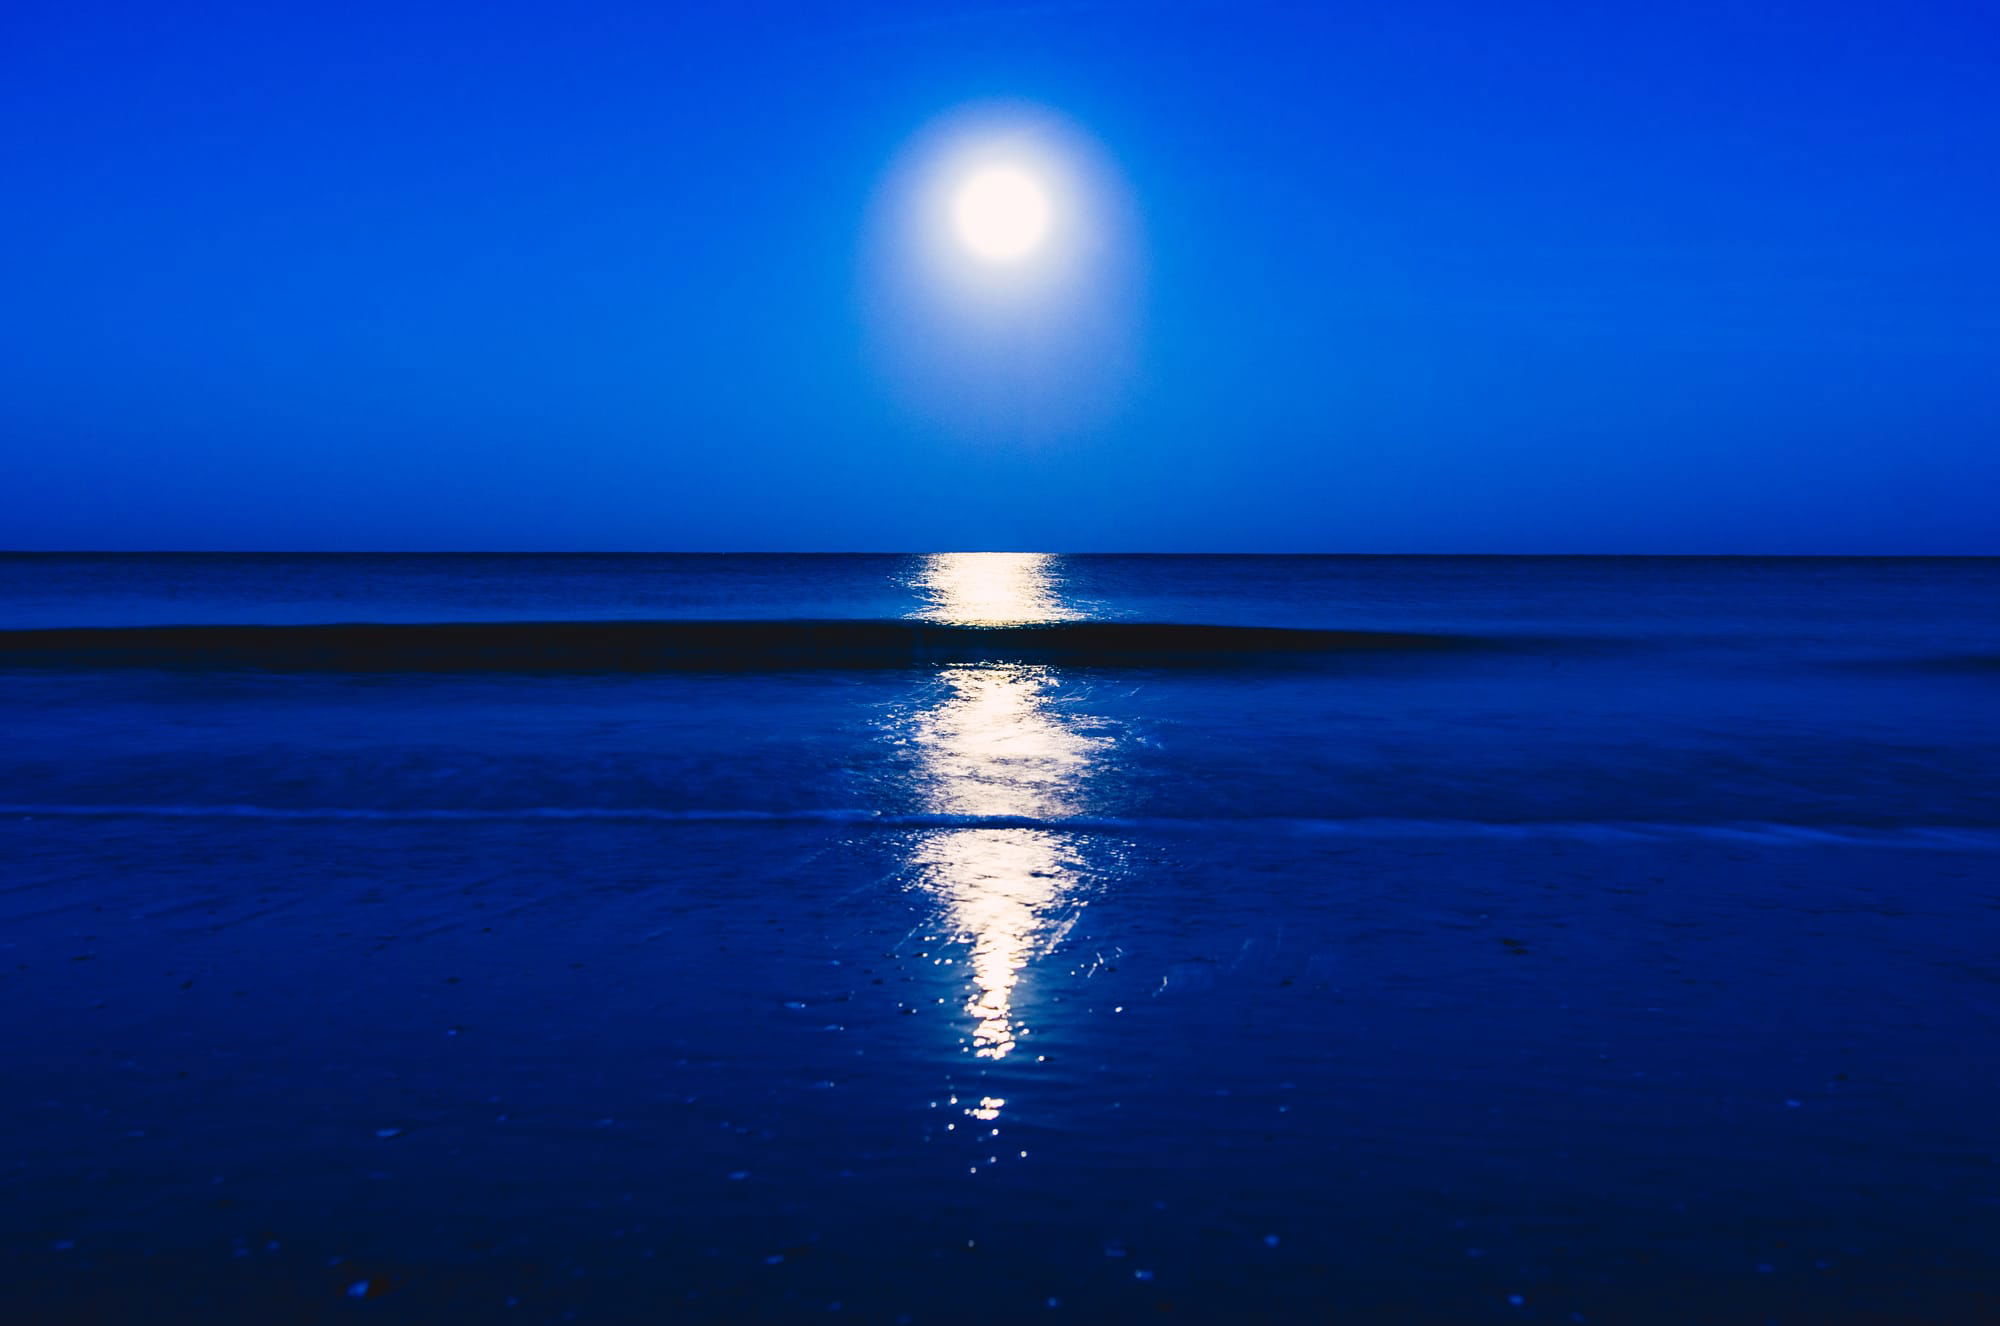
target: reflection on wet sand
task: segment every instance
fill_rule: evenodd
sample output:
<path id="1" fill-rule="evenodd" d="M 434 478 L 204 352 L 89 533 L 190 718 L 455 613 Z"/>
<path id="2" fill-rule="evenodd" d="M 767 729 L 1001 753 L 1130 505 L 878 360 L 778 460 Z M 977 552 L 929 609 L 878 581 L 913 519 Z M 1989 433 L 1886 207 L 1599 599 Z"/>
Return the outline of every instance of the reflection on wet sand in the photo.
<path id="1" fill-rule="evenodd" d="M 999 1060 L 1015 1050 L 1020 1033 L 1012 1014 L 1012 998 L 1019 972 L 1036 953 L 1051 947 L 1065 927 L 1053 916 L 1076 880 L 1076 862 L 1056 834 L 1030 829 L 972 829 L 935 833 L 922 840 L 911 856 L 925 883 L 944 903 L 952 929 L 970 948 L 973 991 L 964 1009 L 974 1021 L 970 1045 L 977 1056 Z"/>
<path id="2" fill-rule="evenodd" d="M 938 675 L 936 697 L 908 721 L 927 810 L 943 814 L 1048 818 L 1077 813 L 1080 786 L 1110 739 L 1060 701 L 1061 676 L 1047 666 L 955 664 Z M 1013 1015 L 1014 990 L 1030 958 L 1053 947 L 1074 917 L 1080 865 L 1069 836 L 1046 828 L 949 829 L 925 834 L 912 849 L 911 863 L 924 885 L 938 897 L 955 936 L 970 947 L 973 990 L 965 1007 L 974 1022 L 970 1045 L 977 1056 L 1000 1060 L 1014 1050 L 1023 1031 Z M 916 583 L 930 598 L 921 615 L 936 620 L 988 625 L 1072 617 L 1055 590 L 1054 558 L 1046 555 L 954 554 L 926 558 Z"/>

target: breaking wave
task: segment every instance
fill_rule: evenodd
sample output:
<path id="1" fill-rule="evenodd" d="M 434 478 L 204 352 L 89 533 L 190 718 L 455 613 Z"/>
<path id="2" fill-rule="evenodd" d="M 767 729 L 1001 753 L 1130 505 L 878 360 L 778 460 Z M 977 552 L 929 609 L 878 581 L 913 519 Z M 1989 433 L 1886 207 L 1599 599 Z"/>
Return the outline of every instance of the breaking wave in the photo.
<path id="1" fill-rule="evenodd" d="M 623 673 L 881 668 L 987 663 L 1222 667 L 1311 660 L 1360 653 L 1435 651 L 1472 646 L 1471 637 L 1390 632 L 1100 621 L 1074 621 L 986 626 L 901 619 L 858 620 L 623 621 L 75 628 L 0 631 L 0 667 L 131 667 L 341 672 Z"/>

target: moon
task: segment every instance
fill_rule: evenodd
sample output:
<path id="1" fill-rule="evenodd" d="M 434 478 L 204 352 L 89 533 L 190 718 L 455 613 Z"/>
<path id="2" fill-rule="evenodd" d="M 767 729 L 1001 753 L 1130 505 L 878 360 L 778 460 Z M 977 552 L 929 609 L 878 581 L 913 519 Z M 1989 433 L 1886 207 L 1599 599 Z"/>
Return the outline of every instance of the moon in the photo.
<path id="1" fill-rule="evenodd" d="M 959 187 L 953 201 L 953 218 L 960 241 L 975 255 L 990 262 L 1009 262 L 1024 258 L 1040 246 L 1051 224 L 1051 209 L 1048 192 L 1031 174 L 1016 167 L 989 167 L 974 174 Z"/>

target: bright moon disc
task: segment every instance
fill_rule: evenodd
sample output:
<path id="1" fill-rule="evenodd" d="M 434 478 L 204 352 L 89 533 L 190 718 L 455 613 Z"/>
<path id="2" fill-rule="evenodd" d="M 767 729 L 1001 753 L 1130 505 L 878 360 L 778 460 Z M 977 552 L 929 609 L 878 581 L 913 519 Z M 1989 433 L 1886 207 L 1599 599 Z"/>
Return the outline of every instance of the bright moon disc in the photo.
<path id="1" fill-rule="evenodd" d="M 1002 167 L 983 170 L 966 181 L 957 192 L 952 210 L 960 239 L 979 257 L 995 261 L 1014 260 L 1032 251 L 1042 239 L 1050 222 L 1050 206 L 1044 190 L 1033 178 L 1020 170 Z"/>

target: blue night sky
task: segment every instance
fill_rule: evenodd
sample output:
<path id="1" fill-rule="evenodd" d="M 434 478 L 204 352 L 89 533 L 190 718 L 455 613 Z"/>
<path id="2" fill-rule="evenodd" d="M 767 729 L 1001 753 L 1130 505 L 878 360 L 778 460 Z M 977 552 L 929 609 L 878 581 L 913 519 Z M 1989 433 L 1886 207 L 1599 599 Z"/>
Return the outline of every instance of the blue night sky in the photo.
<path id="1" fill-rule="evenodd" d="M 1989 9 L 1833 1 L 1690 6 L 1105 4 L 111 5 L 31 0 L 0 17 L 0 546 L 25 548 L 898 549 L 2000 553 L 2000 22 Z M 915 241 L 885 224 L 917 143 L 980 106 L 1060 125 L 1098 205 L 1099 239 L 1018 329 L 1034 353 L 964 353 L 945 373 L 912 349 L 933 339 L 888 292 L 920 281 Z"/>

